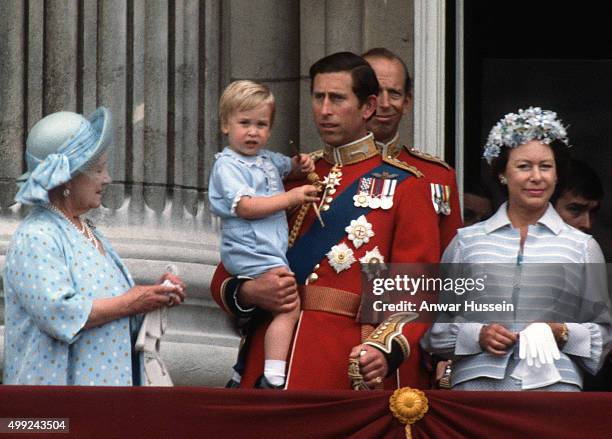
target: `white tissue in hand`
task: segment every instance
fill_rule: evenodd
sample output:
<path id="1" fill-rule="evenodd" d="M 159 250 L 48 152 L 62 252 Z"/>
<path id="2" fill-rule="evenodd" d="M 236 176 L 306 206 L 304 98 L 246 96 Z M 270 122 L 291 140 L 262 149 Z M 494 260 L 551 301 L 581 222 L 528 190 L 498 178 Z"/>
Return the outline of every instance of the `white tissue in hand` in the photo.
<path id="1" fill-rule="evenodd" d="M 179 289 L 180 289 L 180 286 L 174 283 L 167 279 L 160 285 L 164 286 L 175 287 Z M 168 295 L 172 300 L 175 304 L 180 302 L 179 296 L 173 292 L 169 292 Z"/>

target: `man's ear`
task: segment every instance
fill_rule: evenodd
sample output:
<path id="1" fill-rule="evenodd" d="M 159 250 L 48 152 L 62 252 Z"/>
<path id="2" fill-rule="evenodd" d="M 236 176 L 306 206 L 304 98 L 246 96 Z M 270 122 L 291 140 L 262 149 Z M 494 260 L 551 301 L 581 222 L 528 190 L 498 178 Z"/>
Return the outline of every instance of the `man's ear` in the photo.
<path id="1" fill-rule="evenodd" d="M 375 95 L 370 95 L 363 104 L 361 108 L 363 117 L 363 119 L 367 121 L 368 120 L 373 116 L 376 111 L 377 107 L 377 96 Z"/>
<path id="2" fill-rule="evenodd" d="M 402 105 L 402 114 L 408 114 L 412 104 L 412 96 L 409 94 L 407 94 L 404 99 L 404 101 Z"/>

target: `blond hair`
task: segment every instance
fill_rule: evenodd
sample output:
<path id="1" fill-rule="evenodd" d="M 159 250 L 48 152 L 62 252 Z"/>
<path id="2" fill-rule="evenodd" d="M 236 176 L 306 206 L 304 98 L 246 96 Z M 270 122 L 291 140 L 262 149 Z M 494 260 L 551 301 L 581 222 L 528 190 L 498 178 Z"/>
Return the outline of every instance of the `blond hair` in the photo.
<path id="1" fill-rule="evenodd" d="M 224 90 L 219 103 L 219 113 L 220 121 L 222 125 L 227 123 L 230 116 L 234 113 L 240 111 L 249 111 L 263 104 L 267 104 L 271 105 L 270 125 L 273 124 L 275 111 L 275 100 L 273 95 L 269 88 L 265 85 L 248 80 L 240 80 L 230 83 Z"/>

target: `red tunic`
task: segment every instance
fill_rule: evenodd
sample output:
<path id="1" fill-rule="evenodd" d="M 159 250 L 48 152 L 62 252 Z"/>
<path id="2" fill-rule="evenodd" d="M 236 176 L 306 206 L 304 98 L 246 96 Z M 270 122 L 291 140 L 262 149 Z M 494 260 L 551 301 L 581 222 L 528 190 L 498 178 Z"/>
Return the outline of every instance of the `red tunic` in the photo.
<path id="1" fill-rule="evenodd" d="M 343 243 L 353 250 L 356 261 L 377 246 L 385 262 L 438 262 L 442 251 L 439 220 L 432 203 L 429 181 L 411 175 L 397 185 L 392 208 L 388 210 L 378 209 L 370 210 L 366 217 L 375 235 L 359 248 L 355 247 L 345 233 L 339 242 L 329 244 L 330 249 L 334 244 Z M 304 310 L 295 332 L 287 379 L 287 389 L 350 389 L 347 373 L 349 353 L 353 347 L 361 343 L 361 324 L 351 318 L 326 312 Z M 421 355 L 418 342 L 429 325 L 413 323 L 404 325 L 403 333 L 410 345 L 411 355 L 404 362 L 401 383 L 396 374 L 385 380 L 385 388 L 395 388 L 399 385 L 421 388 L 429 387 L 427 373 L 421 364 Z M 358 261 L 338 274 L 330 264 L 327 257 L 323 257 L 316 272 L 318 279 L 312 285 L 337 288 L 361 295 L 361 267 Z M 247 358 L 246 368 L 242 381 L 242 387 L 251 387 L 263 370 L 263 341 L 265 328 L 262 324 L 255 332 Z M 352 183 L 383 163 L 379 154 L 361 162 L 341 167 L 342 177 L 333 199 L 337 198 Z M 211 287 L 213 297 L 225 310 L 230 311 L 223 302 L 221 289 L 222 283 L 228 276 L 221 264 L 215 273 Z M 316 172 L 323 181 L 333 167 L 324 160 L 316 162 Z M 317 218 L 310 208 L 300 231 L 300 237 Z M 332 200 L 328 214 L 346 215 Z M 291 217 L 289 222 L 291 227 L 295 218 Z M 350 218 L 346 219 L 346 225 L 350 224 Z"/>

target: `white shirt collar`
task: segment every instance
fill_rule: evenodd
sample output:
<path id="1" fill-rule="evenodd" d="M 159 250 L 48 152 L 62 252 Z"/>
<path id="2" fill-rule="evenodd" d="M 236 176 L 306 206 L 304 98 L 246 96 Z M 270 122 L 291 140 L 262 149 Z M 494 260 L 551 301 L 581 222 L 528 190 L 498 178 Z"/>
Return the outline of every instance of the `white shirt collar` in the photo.
<path id="1" fill-rule="evenodd" d="M 486 234 L 488 234 L 502 227 L 509 225 L 512 225 L 507 213 L 507 202 L 504 202 L 493 216 L 486 220 L 484 225 Z M 550 203 L 548 203 L 548 207 L 544 214 L 537 222 L 537 224 L 541 224 L 545 226 L 556 235 L 559 234 L 565 225 L 562 219 Z"/>

